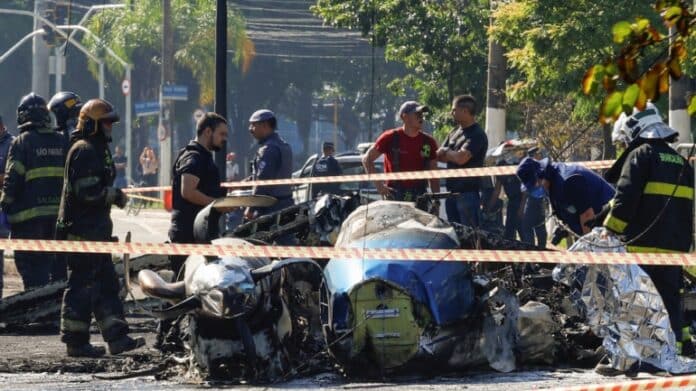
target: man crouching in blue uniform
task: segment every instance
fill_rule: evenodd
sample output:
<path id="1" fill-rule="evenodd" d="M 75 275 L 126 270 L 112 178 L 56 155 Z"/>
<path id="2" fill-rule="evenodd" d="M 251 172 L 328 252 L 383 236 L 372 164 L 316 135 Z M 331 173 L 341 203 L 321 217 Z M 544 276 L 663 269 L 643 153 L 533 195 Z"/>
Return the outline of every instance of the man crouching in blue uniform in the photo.
<path id="1" fill-rule="evenodd" d="M 272 111 L 263 109 L 254 112 L 249 120 L 250 124 L 249 129 L 254 138 L 258 141 L 259 147 L 252 164 L 252 180 L 286 179 L 291 177 L 292 169 L 292 151 L 290 145 L 286 142 L 276 133 L 277 123 L 276 117 Z M 286 208 L 293 205 L 292 190 L 290 185 L 281 185 L 279 186 L 254 186 L 253 194 L 271 196 L 279 200 L 276 204 L 270 207 L 247 208 L 244 218 L 248 220 Z"/>
<path id="2" fill-rule="evenodd" d="M 517 175 L 522 183 L 521 190 L 528 192 L 528 196 L 538 198 L 548 197 L 554 214 L 577 235 L 583 235 L 591 230 L 585 224 L 602 211 L 603 206 L 613 198 L 615 191 L 602 177 L 581 165 L 550 162 L 548 158 L 537 160 L 530 157 L 525 157 L 517 168 Z"/>

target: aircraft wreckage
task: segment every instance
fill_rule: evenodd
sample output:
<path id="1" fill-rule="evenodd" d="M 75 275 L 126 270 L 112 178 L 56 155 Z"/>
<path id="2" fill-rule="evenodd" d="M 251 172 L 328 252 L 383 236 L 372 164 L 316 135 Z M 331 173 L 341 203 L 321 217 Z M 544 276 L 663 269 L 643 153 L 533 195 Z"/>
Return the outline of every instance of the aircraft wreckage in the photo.
<path id="1" fill-rule="evenodd" d="M 554 273 L 537 265 L 514 263 L 496 265 L 462 262 L 358 260 L 336 259 L 324 260 L 189 256 L 182 281 L 168 283 L 155 271 L 164 267 L 164 258 L 148 256 L 131 260 L 129 269 L 146 295 L 168 303 L 153 312 L 162 319 L 177 319 L 188 356 L 188 368 L 212 377 L 258 381 L 279 381 L 301 373 L 315 360 L 328 357 L 348 376 L 368 377 L 404 373 L 456 372 L 486 366 L 505 373 L 531 364 L 592 366 L 606 353 L 624 369 L 643 360 L 660 369 L 680 373 L 696 371 L 694 362 L 676 355 L 674 336 L 664 318 L 666 311 L 652 283 L 628 283 L 638 267 L 622 273 L 607 267 L 558 268 Z M 262 245 L 290 236 L 297 244 L 374 248 L 409 248 L 533 250 L 537 248 L 478 229 L 446 222 L 428 211 L 445 194 L 424 196 L 415 203 L 380 201 L 361 206 L 359 197 L 326 195 L 225 230 L 225 214 L 243 206 L 268 206 L 274 200 L 257 196 L 236 196 L 218 200 L 199 212 L 194 231 L 199 243 Z M 61 284 L 55 284 L 0 300 L 0 315 L 5 323 L 39 321 L 51 317 L 52 305 L 59 303 Z M 665 336 L 631 345 L 629 329 L 641 336 L 657 334 Z M 628 299 L 642 291 L 648 299 L 636 303 Z M 617 289 L 605 289 L 599 282 L 610 281 Z M 654 314 L 648 321 L 635 314 L 647 312 Z"/>

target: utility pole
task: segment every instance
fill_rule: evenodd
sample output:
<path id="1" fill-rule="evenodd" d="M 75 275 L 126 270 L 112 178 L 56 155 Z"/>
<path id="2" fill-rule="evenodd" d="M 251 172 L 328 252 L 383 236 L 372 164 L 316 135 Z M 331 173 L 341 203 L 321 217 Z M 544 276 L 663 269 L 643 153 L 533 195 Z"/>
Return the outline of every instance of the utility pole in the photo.
<path id="1" fill-rule="evenodd" d="M 227 119 L 227 101 L 226 96 L 227 72 L 227 7 L 226 0 L 217 0 L 216 17 L 216 41 L 215 64 L 215 96 L 214 111 L 223 117 Z M 222 180 L 226 180 L 226 158 L 227 146 L 226 142 L 219 151 L 215 155 L 215 162 L 217 166 Z"/>
<path id="2" fill-rule="evenodd" d="M 690 78 L 686 75 L 682 75 L 681 79 L 675 79 L 670 76 L 669 101 L 669 126 L 677 131 L 679 135 L 678 143 L 690 143 L 692 142 L 690 117 L 687 110 L 688 104 L 688 98 L 690 87 Z M 670 36 L 674 36 L 675 28 L 670 28 Z M 674 39 L 670 38 L 670 45 Z"/>
<path id="3" fill-rule="evenodd" d="M 172 101 L 162 99 L 162 90 L 165 85 L 174 83 L 174 66 L 173 33 L 171 26 L 171 0 L 162 0 L 163 27 L 162 32 L 162 64 L 161 77 L 160 100 L 160 118 L 158 129 L 158 135 L 160 142 L 160 166 L 159 171 L 160 185 L 169 185 L 171 181 L 172 153 L 173 119 L 174 105 Z"/>
<path id="4" fill-rule="evenodd" d="M 506 100 L 505 92 L 506 72 L 506 62 L 502 46 L 491 37 L 489 37 L 488 69 L 487 84 L 487 98 L 485 130 L 488 138 L 488 145 L 492 147 L 498 145 L 506 139 L 506 112 L 505 108 Z M 491 13 L 496 5 L 494 0 L 490 1 Z M 494 17 L 490 16 L 490 24 L 492 25 Z"/>
<path id="5" fill-rule="evenodd" d="M 46 99 L 50 99 L 49 92 L 49 59 L 50 51 L 45 40 L 39 35 L 33 36 L 32 53 L 32 91 Z M 44 16 L 46 9 L 46 0 L 34 0 L 34 31 L 42 28 L 43 24 L 37 16 Z"/>

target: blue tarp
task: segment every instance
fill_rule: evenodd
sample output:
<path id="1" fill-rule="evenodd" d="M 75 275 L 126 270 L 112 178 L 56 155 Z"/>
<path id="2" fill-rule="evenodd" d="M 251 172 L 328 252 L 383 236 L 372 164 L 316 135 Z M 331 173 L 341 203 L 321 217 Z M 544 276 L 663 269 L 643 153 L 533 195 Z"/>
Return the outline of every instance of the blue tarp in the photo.
<path id="1" fill-rule="evenodd" d="M 356 260 L 334 259 L 329 262 L 324 271 L 328 290 L 334 298 L 334 319 L 348 319 L 340 313 L 348 310 L 347 294 L 356 284 L 369 279 L 380 278 L 399 285 L 408 292 L 415 300 L 428 306 L 437 325 L 442 325 L 465 318 L 471 313 L 475 302 L 472 278 L 469 264 L 462 262 L 440 261 L 412 261 Z M 452 238 L 440 232 L 414 228 L 404 229 L 395 227 L 352 242 L 349 247 L 372 248 L 457 249 L 458 245 Z M 335 325 L 340 328 L 349 325 Z"/>

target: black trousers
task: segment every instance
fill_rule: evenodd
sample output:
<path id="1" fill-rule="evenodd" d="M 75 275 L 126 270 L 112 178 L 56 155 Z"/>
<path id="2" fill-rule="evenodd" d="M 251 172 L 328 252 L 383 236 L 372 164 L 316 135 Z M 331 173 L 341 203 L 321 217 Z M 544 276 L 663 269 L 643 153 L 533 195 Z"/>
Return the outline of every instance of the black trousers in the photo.
<path id="1" fill-rule="evenodd" d="M 662 298 L 669 315 L 671 326 L 676 336 L 677 342 L 681 341 L 683 324 L 682 317 L 681 293 L 682 283 L 682 266 L 654 266 L 644 265 L 641 266 L 650 277 Z"/>
<path id="2" fill-rule="evenodd" d="M 16 251 L 15 254 L 15 263 L 19 273 L 22 278 L 25 289 L 33 288 L 45 285 L 52 281 L 62 280 L 66 278 L 65 261 L 64 256 L 57 257 L 55 253 L 31 252 Z M 55 219 L 45 218 L 33 219 L 25 222 L 12 224 L 10 237 L 13 239 L 47 239 L 52 240 L 55 236 Z"/>
<path id="3" fill-rule="evenodd" d="M 125 319 L 122 301 L 119 296 L 119 283 L 110 254 L 69 254 L 67 262 L 68 266 L 68 277 L 67 288 L 64 293 L 61 314 L 61 324 L 62 342 L 71 345 L 81 345 L 89 342 L 89 328 L 92 315 L 94 315 L 104 340 L 110 342 L 125 336 L 128 332 L 128 325 Z"/>

